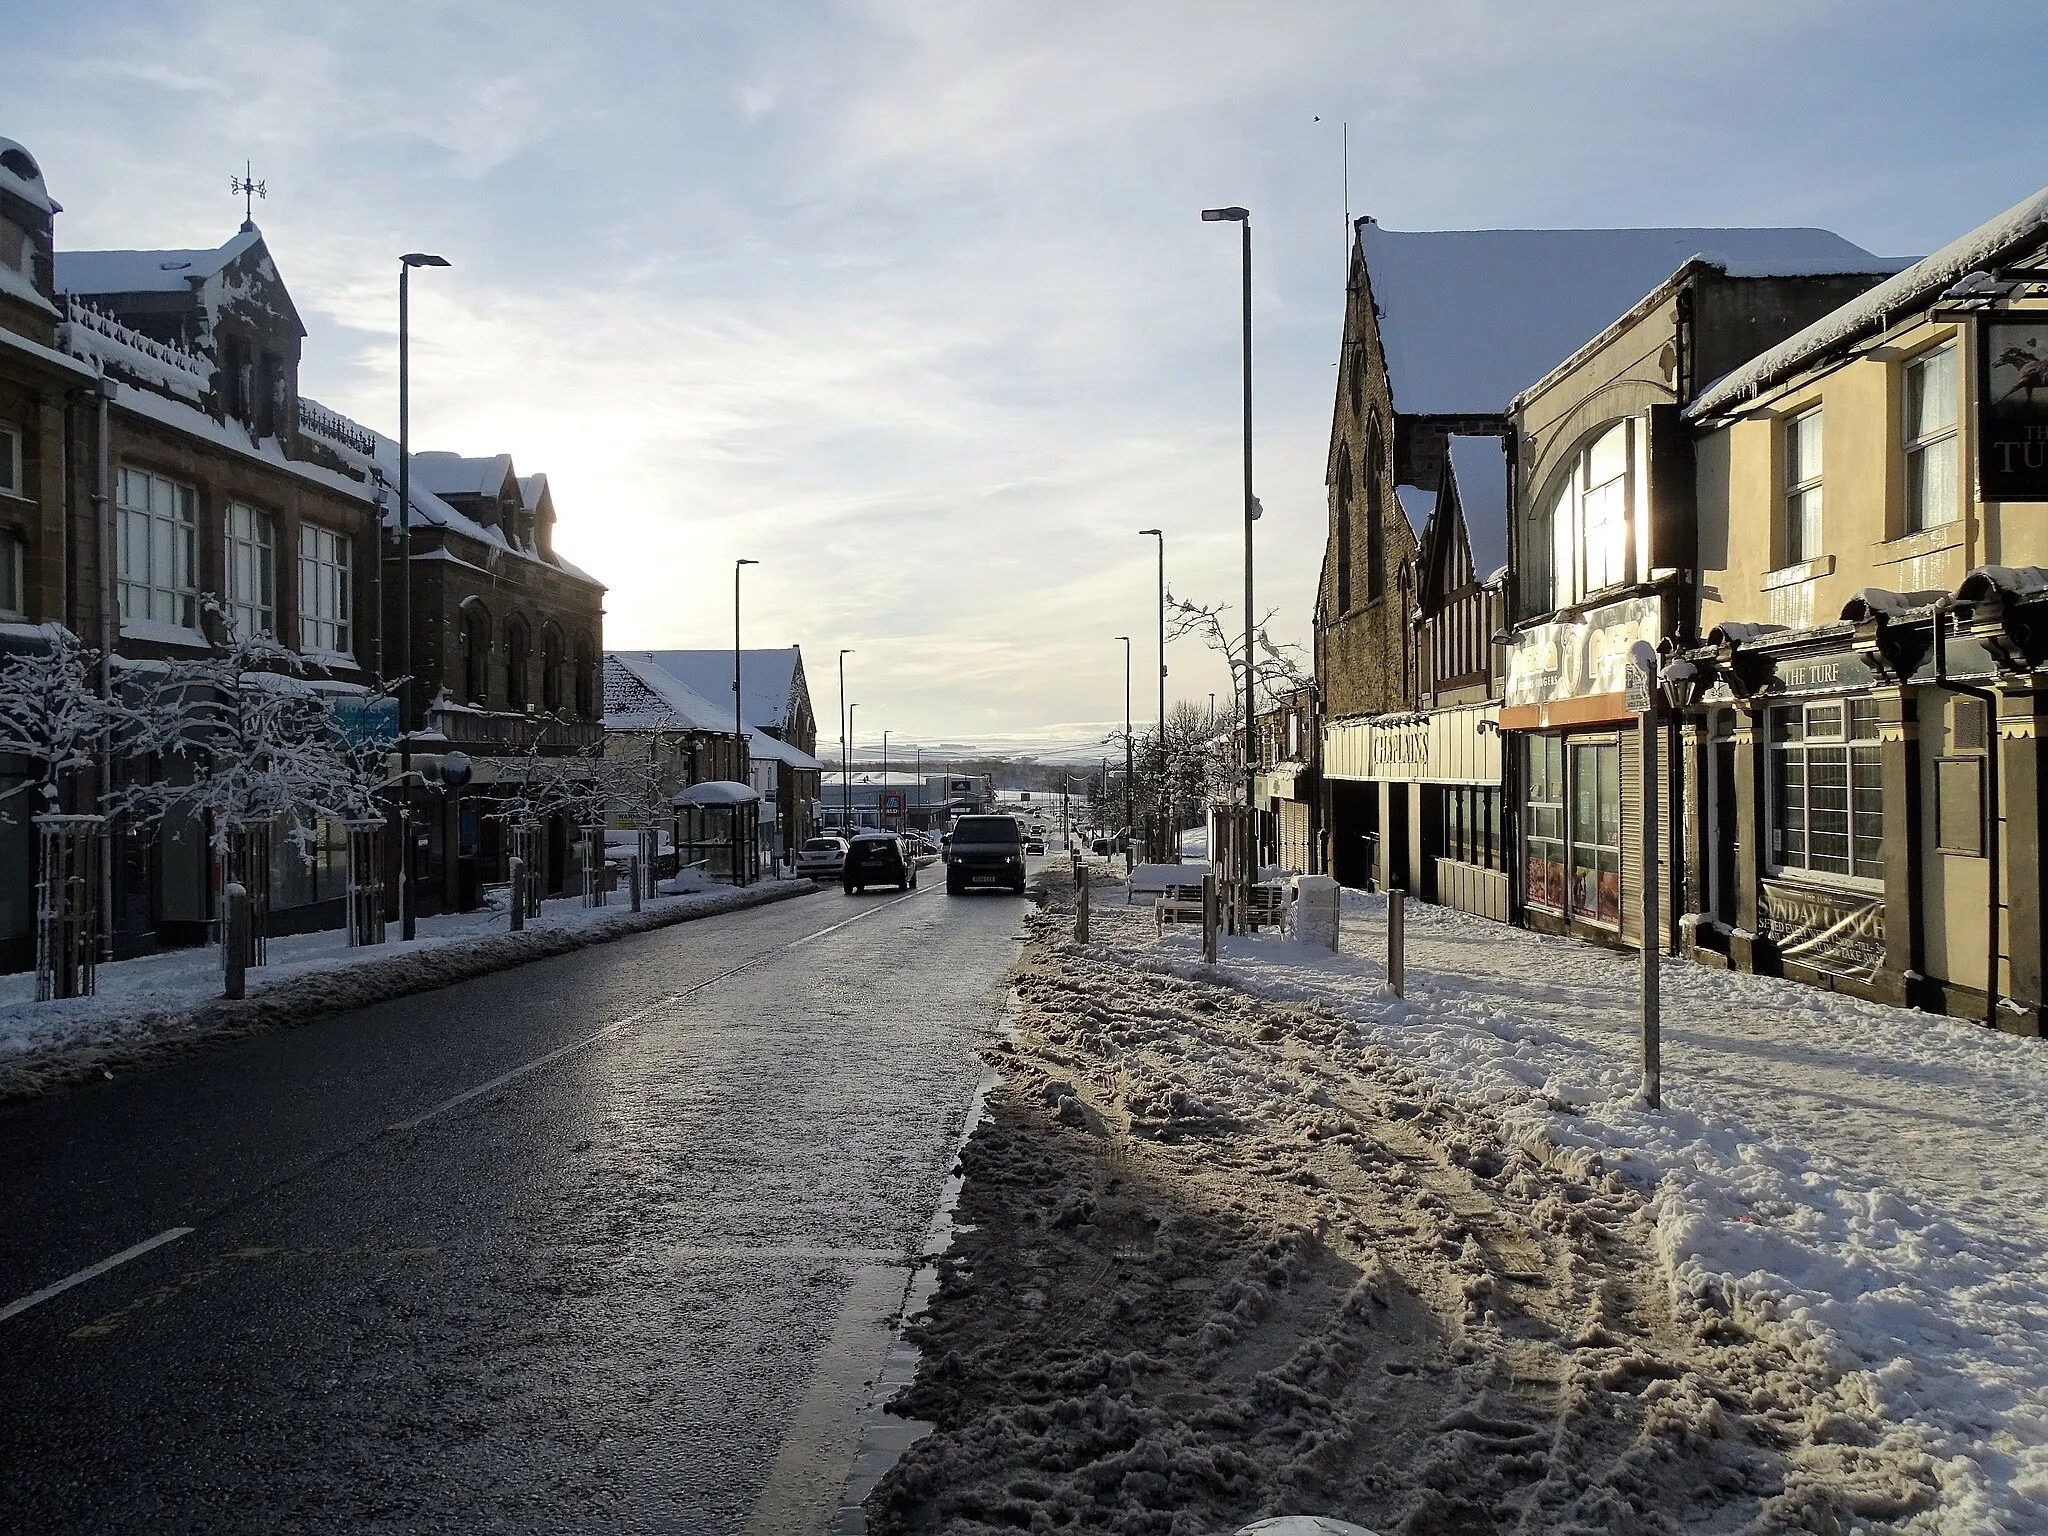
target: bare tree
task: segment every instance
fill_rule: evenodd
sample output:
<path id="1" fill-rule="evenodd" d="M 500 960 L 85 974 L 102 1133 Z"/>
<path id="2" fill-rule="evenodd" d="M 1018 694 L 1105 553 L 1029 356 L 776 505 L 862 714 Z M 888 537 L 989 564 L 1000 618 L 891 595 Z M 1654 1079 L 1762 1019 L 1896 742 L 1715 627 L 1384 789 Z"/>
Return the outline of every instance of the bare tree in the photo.
<path id="1" fill-rule="evenodd" d="M 1232 611 L 1228 604 L 1202 605 L 1167 593 L 1168 639 L 1195 637 L 1224 658 L 1232 676 L 1234 698 L 1243 699 L 1245 683 L 1245 647 L 1242 629 L 1225 626 L 1224 617 Z M 1277 610 L 1270 610 L 1253 626 L 1252 671 L 1255 704 L 1262 695 L 1268 706 L 1283 696 L 1316 687 L 1312 667 L 1307 663 L 1299 646 L 1273 642 L 1268 629 Z"/>

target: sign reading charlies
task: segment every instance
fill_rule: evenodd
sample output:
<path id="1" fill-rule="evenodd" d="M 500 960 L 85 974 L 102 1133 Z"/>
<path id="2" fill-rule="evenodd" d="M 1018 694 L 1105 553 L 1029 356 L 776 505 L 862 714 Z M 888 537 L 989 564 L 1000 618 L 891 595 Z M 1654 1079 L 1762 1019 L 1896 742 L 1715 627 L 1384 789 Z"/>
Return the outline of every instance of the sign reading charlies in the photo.
<path id="1" fill-rule="evenodd" d="M 2048 500 L 2048 313 L 2022 320 L 2005 315 L 1983 317 L 1979 351 L 1978 459 L 1981 494 L 1986 501 Z"/>
<path id="2" fill-rule="evenodd" d="M 1590 610 L 1579 620 L 1535 625 L 1519 633 L 1508 648 L 1504 701 L 1500 722 L 1503 729 L 1533 729 L 1627 718 L 1627 666 L 1632 647 L 1639 640 L 1655 645 L 1663 634 L 1659 599 L 1639 596 Z"/>
<path id="3" fill-rule="evenodd" d="M 1455 706 L 1422 714 L 1332 722 L 1324 733 L 1324 776 L 1341 780 L 1392 780 L 1497 785 L 1501 779 L 1496 705 Z"/>
<path id="4" fill-rule="evenodd" d="M 1760 935 L 1776 943 L 1782 958 L 1830 974 L 1867 981 L 1874 978 L 1886 960 L 1883 898 L 1766 879 L 1759 918 Z"/>

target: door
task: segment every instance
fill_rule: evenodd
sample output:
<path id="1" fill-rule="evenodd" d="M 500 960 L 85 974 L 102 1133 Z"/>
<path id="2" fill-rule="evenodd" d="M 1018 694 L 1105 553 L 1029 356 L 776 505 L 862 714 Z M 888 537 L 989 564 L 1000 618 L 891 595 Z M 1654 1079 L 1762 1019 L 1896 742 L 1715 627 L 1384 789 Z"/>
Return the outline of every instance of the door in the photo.
<path id="1" fill-rule="evenodd" d="M 1731 734 L 1723 735 L 1720 720 L 1732 720 L 1731 712 L 1723 711 L 1719 713 L 1715 738 L 1711 744 L 1712 783 L 1710 789 L 1711 820 L 1710 831 L 1711 908 L 1717 921 L 1728 927 L 1735 926 L 1741 828 L 1737 807 L 1736 782 L 1737 765 L 1736 745 Z"/>
<path id="2" fill-rule="evenodd" d="M 1387 812 L 1385 829 L 1388 888 L 1412 892 L 1410 845 L 1411 841 L 1410 812 L 1410 786 L 1405 783 L 1391 783 L 1387 785 Z"/>

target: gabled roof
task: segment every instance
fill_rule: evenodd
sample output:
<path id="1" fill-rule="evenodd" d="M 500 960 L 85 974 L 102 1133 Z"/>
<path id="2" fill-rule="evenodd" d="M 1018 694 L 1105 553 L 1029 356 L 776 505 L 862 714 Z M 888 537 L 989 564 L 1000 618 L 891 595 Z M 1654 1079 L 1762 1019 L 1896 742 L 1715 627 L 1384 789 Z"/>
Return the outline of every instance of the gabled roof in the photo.
<path id="1" fill-rule="evenodd" d="M 83 294 L 115 294 L 145 292 L 184 292 L 220 272 L 226 266 L 264 238 L 252 223 L 216 249 L 113 250 L 97 251 L 59 250 L 55 253 L 54 286 L 60 292 Z"/>
<path id="2" fill-rule="evenodd" d="M 1395 410 L 1407 414 L 1474 415 L 1503 413 L 1509 402 L 1695 256 L 1704 256 L 1736 276 L 1895 272 L 1903 263 L 1874 255 L 1826 230 L 1724 228 L 1389 231 L 1368 217 L 1357 222 L 1357 239 L 1377 308 Z"/>
<path id="3" fill-rule="evenodd" d="M 607 730 L 646 730 L 662 725 L 730 734 L 733 722 L 729 713 L 721 713 L 710 701 L 655 663 L 651 653 L 606 651 L 602 667 L 604 723 Z"/>
<path id="4" fill-rule="evenodd" d="M 442 451 L 417 451 L 412 457 L 412 479 L 437 496 L 470 495 L 493 499 L 502 494 L 507 480 L 514 476 L 510 454 L 469 457 Z"/>
<path id="5" fill-rule="evenodd" d="M 741 712 L 748 725 L 773 730 L 786 728 L 800 653 L 796 646 L 774 649 L 749 649 L 741 651 Z M 726 701 L 726 720 L 730 723 L 734 656 L 731 649 L 707 650 L 663 650 L 644 654 L 703 696 Z"/>
<path id="6" fill-rule="evenodd" d="M 1456 494 L 1476 579 L 1483 582 L 1506 564 L 1508 504 L 1506 459 L 1502 439 L 1491 436 L 1452 436 L 1448 438 L 1449 458 L 1457 489 Z"/>
<path id="7" fill-rule="evenodd" d="M 751 727 L 748 732 L 750 760 L 776 761 L 797 769 L 822 771 L 823 765 L 819 760 L 796 747 Z"/>
<path id="8" fill-rule="evenodd" d="M 544 472 L 518 477 L 518 487 L 523 507 L 530 512 L 537 511 L 542 501 L 549 493 L 547 477 Z"/>
<path id="9" fill-rule="evenodd" d="M 1715 415 L 1754 396 L 1762 389 L 1837 348 L 1884 328 L 1892 318 L 1918 311 L 1970 275 L 1990 269 L 2048 239 L 2048 189 L 2043 189 L 1835 310 L 1736 369 L 1703 391 L 1686 413 L 1691 418 Z"/>
<path id="10" fill-rule="evenodd" d="M 1422 541 L 1427 527 L 1437 508 L 1437 492 L 1406 484 L 1396 484 L 1395 496 L 1418 542 Z"/>

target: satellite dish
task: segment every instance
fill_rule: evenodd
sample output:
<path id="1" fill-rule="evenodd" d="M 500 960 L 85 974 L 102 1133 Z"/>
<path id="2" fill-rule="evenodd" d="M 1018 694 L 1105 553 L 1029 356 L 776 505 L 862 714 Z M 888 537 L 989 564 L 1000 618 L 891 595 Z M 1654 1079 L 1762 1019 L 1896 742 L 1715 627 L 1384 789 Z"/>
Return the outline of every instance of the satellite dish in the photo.
<path id="1" fill-rule="evenodd" d="M 440 768 L 442 781 L 450 788 L 460 788 L 471 780 L 473 769 L 472 761 L 466 754 L 459 751 L 453 751 L 442 755 Z"/>

